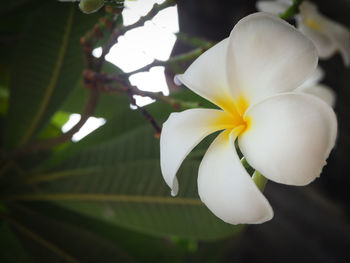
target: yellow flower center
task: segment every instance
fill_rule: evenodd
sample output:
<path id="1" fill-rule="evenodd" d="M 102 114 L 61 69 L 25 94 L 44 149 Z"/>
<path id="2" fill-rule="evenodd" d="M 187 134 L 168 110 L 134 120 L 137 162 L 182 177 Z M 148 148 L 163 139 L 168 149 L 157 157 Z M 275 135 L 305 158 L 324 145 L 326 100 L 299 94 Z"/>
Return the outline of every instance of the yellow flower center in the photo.
<path id="1" fill-rule="evenodd" d="M 316 31 L 320 31 L 322 29 L 321 25 L 317 22 L 316 21 L 316 20 L 308 18 L 309 19 L 305 19 L 304 23 L 308 26 Z"/>
<path id="2" fill-rule="evenodd" d="M 239 120 L 239 124 L 237 128 L 240 127 L 242 128 L 236 129 L 237 135 L 238 136 L 242 134 L 249 129 L 251 122 L 251 118 L 250 120 L 249 116 L 244 115 L 249 106 L 248 100 L 243 96 L 240 96 L 235 102 L 236 115 Z"/>
<path id="3" fill-rule="evenodd" d="M 249 102 L 243 95 L 234 100 L 229 100 L 225 99 L 225 101 L 220 101 L 219 105 L 223 108 L 226 113 L 216 120 L 214 124 L 219 129 L 227 129 L 236 132 L 237 136 L 241 135 L 248 130 L 251 124 L 251 120 L 245 113 L 249 106 Z"/>

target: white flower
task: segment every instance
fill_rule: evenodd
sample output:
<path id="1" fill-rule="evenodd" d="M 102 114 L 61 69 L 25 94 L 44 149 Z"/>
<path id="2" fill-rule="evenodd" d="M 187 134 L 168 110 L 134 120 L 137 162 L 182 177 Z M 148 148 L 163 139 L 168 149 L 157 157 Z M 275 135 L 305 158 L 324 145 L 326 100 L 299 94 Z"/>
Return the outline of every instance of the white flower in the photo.
<path id="1" fill-rule="evenodd" d="M 201 55 L 178 79 L 191 90 L 219 106 L 222 109 L 192 109 L 177 113 L 172 113 L 164 124 L 160 140 L 161 166 L 163 177 L 172 190 L 172 194 L 176 195 L 178 191 L 178 182 L 175 174 L 188 153 L 206 136 L 216 131 L 223 130 L 209 147 L 200 165 L 198 175 L 198 190 L 200 198 L 213 213 L 224 221 L 231 224 L 264 222 L 273 218 L 273 211 L 268 201 L 259 190 L 250 176 L 242 165 L 233 142 L 238 138 L 239 146 L 248 163 L 270 180 L 291 185 L 306 185 L 319 176 L 329 154 L 335 143 L 337 128 L 336 117 L 331 107 L 317 97 L 292 90 L 301 85 L 314 70 L 317 64 L 317 53 L 312 43 L 293 27 L 277 17 L 262 13 L 255 13 L 240 20 L 232 31 L 229 38 L 225 39 Z"/>
<path id="2" fill-rule="evenodd" d="M 316 6 L 310 2 L 304 1 L 300 6 L 300 13 L 296 17 L 297 27 L 304 35 L 311 39 L 316 47 L 320 58 L 326 59 L 333 55 L 338 50 L 341 54 L 345 65 L 350 66 L 350 31 L 345 27 L 337 22 L 333 21 L 319 13 Z M 275 1 L 257 1 L 257 8 L 258 10 L 274 14 L 282 14 L 290 5 L 292 1 L 284 0 L 277 0 Z"/>

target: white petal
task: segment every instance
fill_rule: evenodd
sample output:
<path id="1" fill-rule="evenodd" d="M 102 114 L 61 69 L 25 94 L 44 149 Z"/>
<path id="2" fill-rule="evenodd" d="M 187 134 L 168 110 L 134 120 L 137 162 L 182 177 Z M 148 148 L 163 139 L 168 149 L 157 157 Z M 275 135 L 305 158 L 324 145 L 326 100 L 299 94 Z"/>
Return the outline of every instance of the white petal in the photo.
<path id="1" fill-rule="evenodd" d="M 242 152 L 250 164 L 267 178 L 275 182 L 293 185 L 305 185 L 309 183 L 319 176 L 332 148 L 334 147 L 337 131 L 337 122 L 335 114 L 331 107 L 319 99 L 314 96 L 302 93 L 288 93 L 271 97 L 255 105 L 248 109 L 246 115 L 248 118 L 250 125 L 246 131 L 239 137 L 239 145 Z"/>
<path id="2" fill-rule="evenodd" d="M 227 223 L 234 224 L 248 223 L 252 224 L 257 223 L 261 223 L 270 220 L 273 216 L 273 212 L 269 203 L 259 190 L 251 178 L 242 165 L 234 146 L 234 141 L 236 137 L 235 133 L 227 130 L 219 135 L 211 145 L 207 151 L 202 161 L 199 169 L 198 184 L 198 190 L 201 199 L 212 212 L 218 217 Z"/>
<path id="3" fill-rule="evenodd" d="M 330 57 L 335 53 L 337 48 L 336 47 L 333 41 L 329 37 L 329 36 L 324 34 L 321 32 L 316 31 L 303 23 L 304 22 L 298 22 L 298 29 L 307 37 L 312 41 L 316 48 L 319 56 L 321 58 L 326 59 Z"/>
<path id="4" fill-rule="evenodd" d="M 286 11 L 290 4 L 282 1 L 257 1 L 256 6 L 257 10 L 264 12 L 270 13 L 271 14 L 278 15 Z"/>
<path id="5" fill-rule="evenodd" d="M 289 91 L 293 90 L 303 83 L 311 73 L 315 70 L 318 58 L 314 44 L 292 26 L 279 18 L 265 13 L 257 13 L 248 16 L 239 21 L 231 33 L 228 51 L 228 79 L 234 95 L 238 97 L 243 95 L 247 101 L 252 104 L 273 94 Z"/>
<path id="6" fill-rule="evenodd" d="M 228 86 L 226 72 L 226 63 L 228 39 L 224 39 L 213 47 L 208 50 L 198 57 L 182 75 L 177 75 L 177 79 L 194 92 L 229 112 L 232 107 L 232 100 Z"/>
<path id="7" fill-rule="evenodd" d="M 303 89 L 307 87 L 315 86 L 317 84 L 322 80 L 324 76 L 324 72 L 322 68 L 318 66 L 317 67 L 315 70 L 304 83 L 297 88 L 296 91 L 299 90 Z"/>
<path id="8" fill-rule="evenodd" d="M 318 85 L 302 87 L 299 87 L 296 91 L 302 92 L 306 93 L 311 94 L 321 99 L 325 102 L 330 106 L 334 108 L 335 104 L 336 98 L 335 92 L 329 87 L 325 85 L 320 84 Z"/>
<path id="9" fill-rule="evenodd" d="M 160 151 L 161 171 L 166 182 L 172 190 L 173 195 L 177 195 L 178 185 L 176 177 L 176 173 L 184 159 L 190 152 L 203 138 L 212 133 L 225 127 L 230 126 L 228 114 L 221 110 L 207 109 L 192 109 L 177 113 L 172 113 L 163 125 L 160 140 Z"/>

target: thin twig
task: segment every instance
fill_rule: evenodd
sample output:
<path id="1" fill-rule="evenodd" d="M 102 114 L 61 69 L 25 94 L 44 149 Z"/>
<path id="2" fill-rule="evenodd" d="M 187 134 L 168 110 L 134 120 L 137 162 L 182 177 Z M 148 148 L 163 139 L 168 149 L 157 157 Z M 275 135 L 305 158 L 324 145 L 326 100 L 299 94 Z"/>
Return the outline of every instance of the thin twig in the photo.
<path id="1" fill-rule="evenodd" d="M 96 90 L 90 90 L 88 96 L 89 96 L 86 102 L 83 113 L 81 114 L 81 118 L 77 124 L 70 130 L 68 132 L 56 137 L 34 143 L 30 145 L 29 145 L 23 149 L 25 152 L 29 152 L 47 149 L 59 144 L 63 143 L 71 139 L 74 134 L 79 131 L 82 126 L 83 126 L 90 116 L 92 116 L 95 109 L 97 105 L 99 94 Z"/>
<path id="2" fill-rule="evenodd" d="M 132 86 L 128 80 L 125 76 L 115 75 L 110 75 L 103 73 L 98 73 L 91 71 L 86 70 L 84 73 L 85 79 L 89 81 L 95 81 L 100 82 L 96 85 L 91 85 L 88 87 L 95 89 L 100 92 L 107 93 L 130 93 L 133 95 L 138 95 L 144 97 L 149 97 L 156 100 L 164 102 L 172 107 L 177 110 L 181 109 L 185 109 L 194 108 L 200 107 L 200 103 L 196 102 L 190 102 L 184 101 L 168 96 L 164 96 L 162 92 L 153 92 L 140 90 L 136 86 Z"/>
<path id="3" fill-rule="evenodd" d="M 197 108 L 201 106 L 202 105 L 198 102 L 190 102 L 181 100 L 168 96 L 164 96 L 162 92 L 152 92 L 139 90 L 138 88 L 134 86 L 130 86 L 129 88 L 129 92 L 130 92 L 134 95 L 138 95 L 144 97 L 149 97 L 155 100 L 157 100 L 165 103 L 172 107 L 176 110 L 184 109 Z M 102 86 L 103 92 L 112 92 L 123 93 L 127 92 L 127 86 L 121 85 L 114 85 L 116 86 L 109 85 L 106 85 Z"/>
<path id="4" fill-rule="evenodd" d="M 153 67 L 159 66 L 163 66 L 169 68 L 177 67 L 177 66 L 186 62 L 191 62 L 212 46 L 207 46 L 205 47 L 198 48 L 183 54 L 172 57 L 169 60 L 165 61 L 155 60 L 151 63 L 143 67 L 131 72 L 119 74 L 119 75 L 130 76 L 137 73 L 144 72 L 149 70 Z M 180 71 L 180 67 L 179 70 L 173 70 L 176 71 Z"/>
<path id="5" fill-rule="evenodd" d="M 141 17 L 138 21 L 131 25 L 127 26 L 122 29 L 122 32 L 125 32 L 130 30 L 134 28 L 142 26 L 146 21 L 151 20 L 154 16 L 158 14 L 158 12 L 164 9 L 175 5 L 177 1 L 173 0 L 167 0 L 161 4 L 159 4 L 155 3 L 152 8 L 145 16 Z"/>
<path id="6" fill-rule="evenodd" d="M 48 149 L 54 146 L 58 145 L 67 141 L 71 139 L 74 134 L 84 125 L 87 120 L 93 113 L 97 104 L 98 98 L 99 93 L 95 90 L 89 90 L 89 97 L 86 102 L 85 107 L 80 120 L 71 130 L 66 133 L 62 134 L 59 136 L 40 141 L 35 142 L 24 146 L 14 151 L 5 157 L 2 161 L 0 167 L 7 167 L 7 164 L 10 163 L 25 153 Z"/>
<path id="7" fill-rule="evenodd" d="M 103 44 L 101 58 L 103 58 L 109 51 L 112 46 L 116 43 L 119 36 L 130 30 L 143 25 L 146 21 L 150 20 L 160 11 L 168 7 L 175 5 L 175 1 L 173 0 L 168 0 L 161 4 L 159 4 L 155 3 L 152 8 L 145 16 L 141 17 L 138 21 L 131 25 L 121 28 L 116 28 L 113 32 L 110 38 L 104 46 Z"/>
<path id="8" fill-rule="evenodd" d="M 131 104 L 132 105 L 137 108 L 150 124 L 151 124 L 155 131 L 156 132 L 155 135 L 156 138 L 160 138 L 161 131 L 161 127 L 158 125 L 156 121 L 148 111 L 142 107 L 139 107 L 137 104 L 133 95 L 130 90 L 127 93 L 129 99 Z"/>

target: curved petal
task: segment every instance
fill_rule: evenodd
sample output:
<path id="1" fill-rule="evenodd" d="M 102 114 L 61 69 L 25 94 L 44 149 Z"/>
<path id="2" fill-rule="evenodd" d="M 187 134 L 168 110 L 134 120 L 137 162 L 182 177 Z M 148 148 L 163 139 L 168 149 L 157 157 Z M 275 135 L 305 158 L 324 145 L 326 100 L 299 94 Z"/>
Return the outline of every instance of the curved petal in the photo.
<path id="1" fill-rule="evenodd" d="M 206 136 L 218 130 L 235 125 L 232 121 L 232 116 L 220 110 L 208 109 L 191 109 L 178 113 L 172 113 L 163 125 L 160 140 L 160 158 L 162 174 L 166 182 L 172 190 L 172 194 L 176 196 L 178 189 L 178 183 L 176 177 L 176 173 L 184 159 L 197 144 Z"/>
<path id="2" fill-rule="evenodd" d="M 257 1 L 256 5 L 256 9 L 260 11 L 276 15 L 278 15 L 284 12 L 290 5 L 291 4 L 283 1 Z"/>
<path id="3" fill-rule="evenodd" d="M 319 56 L 321 58 L 326 59 L 330 57 L 335 53 L 337 48 L 336 47 L 333 41 L 326 35 L 313 29 L 306 25 L 302 22 L 298 22 L 298 29 L 307 37 L 312 41 L 316 48 Z"/>
<path id="4" fill-rule="evenodd" d="M 274 94 L 293 90 L 303 83 L 311 73 L 315 70 L 318 58 L 316 49 L 312 43 L 303 35 L 292 26 L 286 22 L 272 15 L 264 13 L 256 13 L 246 17 L 239 21 L 232 31 L 229 40 L 228 57 L 227 61 L 228 65 L 228 75 L 229 83 L 235 98 L 243 95 L 250 105 L 251 105 L 262 99 Z"/>
<path id="5" fill-rule="evenodd" d="M 337 122 L 335 114 L 331 107 L 319 99 L 314 96 L 302 93 L 288 93 L 271 97 L 255 105 L 248 109 L 245 117 L 249 119 L 250 127 L 239 137 L 239 145 L 242 152 L 250 164 L 267 178 L 275 182 L 293 185 L 305 185 L 309 183 L 319 176 L 332 148 L 334 147 L 337 131 Z"/>
<path id="6" fill-rule="evenodd" d="M 200 198 L 215 215 L 224 221 L 231 224 L 252 223 L 261 223 L 270 220 L 273 216 L 273 212 L 269 203 L 257 187 L 242 165 L 234 146 L 234 141 L 237 136 L 233 130 L 230 135 L 230 130 L 226 130 L 216 138 L 207 151 L 200 165 L 198 179 L 198 189 Z"/>
<path id="7" fill-rule="evenodd" d="M 308 86 L 303 87 L 299 87 L 296 91 L 307 93 L 315 96 L 321 99 L 325 102 L 330 106 L 334 108 L 336 100 L 336 96 L 334 91 L 329 87 L 325 85 L 321 84 L 320 85 Z"/>
<path id="8" fill-rule="evenodd" d="M 225 39 L 220 42 L 205 52 L 195 60 L 183 74 L 175 76 L 178 80 L 194 92 L 212 102 L 230 113 L 232 109 L 232 98 L 228 87 L 226 71 L 226 63 L 228 39 Z"/>
<path id="9" fill-rule="evenodd" d="M 315 70 L 304 83 L 297 88 L 296 91 L 299 90 L 312 86 L 314 86 L 320 82 L 323 78 L 324 77 L 324 73 L 323 69 L 319 66 L 317 66 L 317 68 Z"/>

